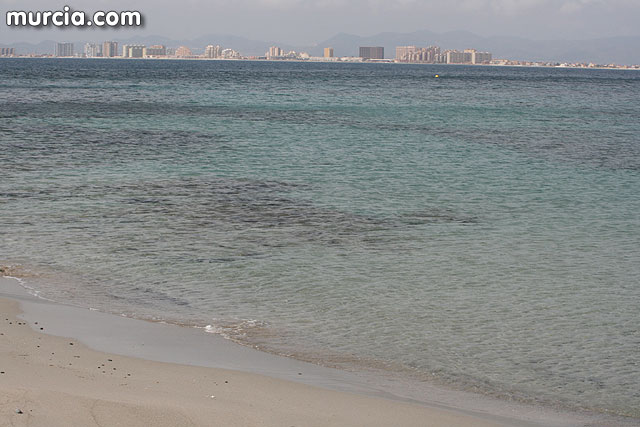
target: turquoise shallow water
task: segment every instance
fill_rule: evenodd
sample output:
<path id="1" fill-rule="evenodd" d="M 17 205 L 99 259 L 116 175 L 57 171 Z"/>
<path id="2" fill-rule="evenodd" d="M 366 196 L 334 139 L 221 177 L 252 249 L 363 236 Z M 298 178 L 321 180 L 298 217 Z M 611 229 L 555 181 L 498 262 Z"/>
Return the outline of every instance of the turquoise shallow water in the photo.
<path id="1" fill-rule="evenodd" d="M 640 103 L 640 73 L 619 71 L 393 65 L 241 62 L 77 60 L 1 60 L 0 76 L 0 263 L 13 266 L 42 296 L 102 310 L 196 325 L 269 350 L 342 367 L 375 366 L 396 373 L 505 396 L 640 417 Z"/>

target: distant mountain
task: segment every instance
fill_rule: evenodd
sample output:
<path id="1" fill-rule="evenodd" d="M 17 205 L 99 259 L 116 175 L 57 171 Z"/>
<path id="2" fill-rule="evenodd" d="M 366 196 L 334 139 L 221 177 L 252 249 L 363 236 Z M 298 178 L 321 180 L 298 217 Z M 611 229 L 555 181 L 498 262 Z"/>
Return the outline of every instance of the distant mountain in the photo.
<path id="1" fill-rule="evenodd" d="M 396 46 L 413 45 L 420 46 L 437 45 L 444 49 L 459 49 L 472 48 L 493 53 L 494 58 L 540 61 L 565 62 L 591 62 L 603 64 L 611 63 L 626 64 L 640 64 L 640 37 L 615 37 L 587 40 L 532 40 L 516 37 L 484 37 L 465 31 L 448 32 L 439 34 L 428 31 L 419 31 L 410 33 L 381 33 L 366 37 L 342 33 L 318 44 L 318 48 L 313 50 L 312 54 L 320 54 L 322 47 L 333 47 L 336 56 L 358 56 L 358 46 L 384 46 L 386 58 L 394 58 Z"/>
<path id="2" fill-rule="evenodd" d="M 126 39 L 114 39 L 121 44 L 132 44 L 137 43 L 149 45 L 156 44 L 163 44 L 169 47 L 187 46 L 195 53 L 202 53 L 207 45 L 211 44 L 215 45 L 219 45 L 224 48 L 230 48 L 238 51 L 246 56 L 262 56 L 272 46 L 276 45 L 286 50 L 298 50 L 293 46 L 275 42 L 257 41 L 237 36 L 222 34 L 210 34 L 190 40 L 174 40 L 156 36 L 135 37 Z"/>
<path id="3" fill-rule="evenodd" d="M 472 48 L 493 53 L 494 58 L 557 62 L 592 62 L 602 64 L 614 63 L 621 64 L 640 64 L 640 37 L 614 37 L 586 40 L 532 40 L 516 37 L 485 37 L 464 31 L 458 31 L 439 33 L 424 30 L 408 33 L 383 32 L 372 36 L 364 36 L 342 33 L 312 46 L 296 46 L 274 42 L 258 41 L 232 35 L 212 34 L 189 40 L 175 40 L 160 36 L 143 36 L 124 39 L 114 39 L 121 44 L 163 44 L 169 47 L 188 46 L 195 53 L 202 53 L 207 44 L 218 44 L 225 48 L 232 48 L 247 56 L 259 56 L 264 54 L 270 46 L 278 46 L 285 50 L 291 50 L 307 52 L 314 56 L 322 56 L 324 47 L 333 47 L 336 56 L 357 56 L 359 46 L 384 46 L 386 58 L 394 58 L 396 46 L 413 45 L 420 46 L 437 45 L 444 49 L 459 49 Z M 37 44 L 21 43 L 2 45 L 4 47 L 15 47 L 18 54 L 38 53 L 43 54 L 54 52 L 56 42 L 49 40 Z M 82 52 L 85 42 L 75 42 L 76 52 Z"/>
<path id="4" fill-rule="evenodd" d="M 219 45 L 225 48 L 231 48 L 236 50 L 247 56 L 263 56 L 270 46 L 276 45 L 286 50 L 298 50 L 298 48 L 290 45 L 274 42 L 257 41 L 237 36 L 229 35 L 212 34 L 191 40 L 176 40 L 161 36 L 137 36 L 124 39 L 120 38 L 114 38 L 108 39 L 118 42 L 120 46 L 127 44 L 143 44 L 148 45 L 162 44 L 168 47 L 174 47 L 187 46 L 195 53 L 203 53 L 206 46 L 210 44 Z M 53 54 L 57 42 L 52 40 L 48 40 L 36 44 L 28 43 L 18 43 L 4 44 L 0 43 L 0 47 L 14 47 L 17 54 Z M 95 38 L 84 41 L 78 41 L 74 42 L 74 48 L 75 52 L 82 53 L 87 42 L 96 43 L 101 43 L 107 39 L 101 39 Z"/>
<path id="5" fill-rule="evenodd" d="M 17 43 L 4 44 L 0 44 L 0 47 L 11 47 L 15 48 L 17 54 L 29 54 L 33 53 L 38 54 L 53 54 L 55 49 L 56 42 L 51 40 L 47 40 L 36 44 L 19 42 Z"/>

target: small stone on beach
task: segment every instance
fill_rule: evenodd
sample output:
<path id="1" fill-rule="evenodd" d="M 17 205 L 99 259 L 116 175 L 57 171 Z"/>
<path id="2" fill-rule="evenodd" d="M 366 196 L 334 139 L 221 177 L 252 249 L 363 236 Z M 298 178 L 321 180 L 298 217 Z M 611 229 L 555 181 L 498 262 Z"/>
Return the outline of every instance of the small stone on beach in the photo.
<path id="1" fill-rule="evenodd" d="M 17 414 L 23 414 L 23 411 L 19 409 L 16 409 L 15 412 Z"/>

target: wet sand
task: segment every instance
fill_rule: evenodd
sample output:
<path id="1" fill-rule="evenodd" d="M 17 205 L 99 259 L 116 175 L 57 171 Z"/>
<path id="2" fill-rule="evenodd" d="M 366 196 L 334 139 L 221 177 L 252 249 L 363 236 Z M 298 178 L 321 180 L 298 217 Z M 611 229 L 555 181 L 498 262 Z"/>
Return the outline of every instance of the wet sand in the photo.
<path id="1" fill-rule="evenodd" d="M 509 406 L 480 409 L 448 406 L 434 395 L 431 404 L 416 402 L 375 386 L 359 376 L 261 352 L 235 344 L 197 329 L 140 321 L 45 301 L 29 295 L 10 279 L 0 279 L 0 425 L 65 426 L 73 425 L 92 426 L 138 425 L 173 426 L 191 425 L 260 426 L 445 426 L 548 425 L 583 425 L 584 419 L 562 416 Z"/>

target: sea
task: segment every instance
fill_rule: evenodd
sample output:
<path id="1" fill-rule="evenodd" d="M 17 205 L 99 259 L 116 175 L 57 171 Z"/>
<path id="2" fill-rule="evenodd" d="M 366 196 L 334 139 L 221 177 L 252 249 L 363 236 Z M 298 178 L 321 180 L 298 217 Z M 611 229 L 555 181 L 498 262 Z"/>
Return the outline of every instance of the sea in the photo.
<path id="1" fill-rule="evenodd" d="M 640 418 L 640 71 L 624 70 L 307 62 L 59 59 L 1 59 L 0 64 L 0 262 L 5 274 L 20 277 L 26 287 L 43 298 L 128 316 L 191 326 L 270 352 L 348 370 L 374 370 L 513 400 Z"/>

